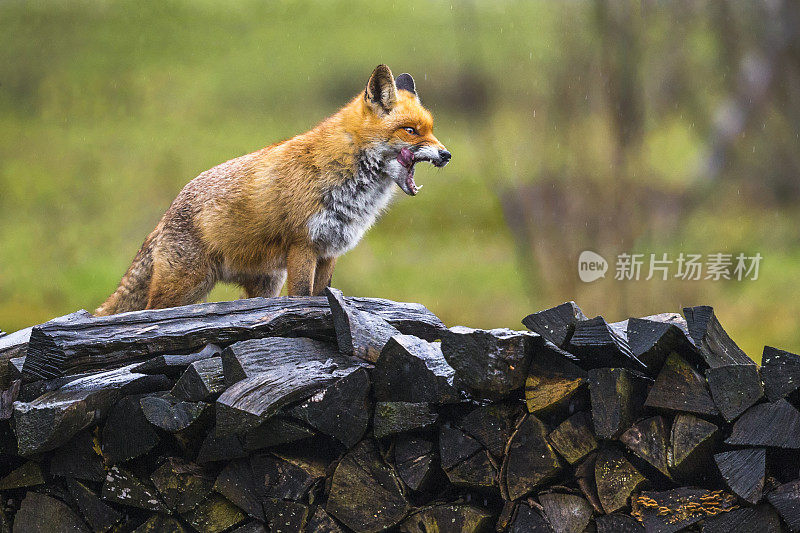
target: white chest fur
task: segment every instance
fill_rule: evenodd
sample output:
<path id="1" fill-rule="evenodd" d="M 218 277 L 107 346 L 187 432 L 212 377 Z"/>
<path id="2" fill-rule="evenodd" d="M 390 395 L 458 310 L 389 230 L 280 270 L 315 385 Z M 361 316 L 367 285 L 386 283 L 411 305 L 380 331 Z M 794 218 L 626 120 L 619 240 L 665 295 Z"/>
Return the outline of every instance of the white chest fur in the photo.
<path id="1" fill-rule="evenodd" d="M 358 169 L 354 176 L 327 191 L 323 199 L 323 209 L 311 217 L 308 223 L 310 239 L 326 257 L 335 257 L 345 253 L 354 247 L 388 204 L 394 191 L 392 180 L 382 174 L 380 159 L 365 157 L 360 160 Z"/>

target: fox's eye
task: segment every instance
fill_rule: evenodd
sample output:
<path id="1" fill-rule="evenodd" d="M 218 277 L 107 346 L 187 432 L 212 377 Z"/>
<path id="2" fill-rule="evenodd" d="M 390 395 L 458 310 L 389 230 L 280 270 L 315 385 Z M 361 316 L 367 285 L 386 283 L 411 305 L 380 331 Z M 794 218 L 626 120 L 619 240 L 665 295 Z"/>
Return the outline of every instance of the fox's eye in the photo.
<path id="1" fill-rule="evenodd" d="M 405 127 L 401 129 L 405 130 L 408 133 L 412 135 L 418 135 L 418 133 L 416 129 L 412 127 Z"/>

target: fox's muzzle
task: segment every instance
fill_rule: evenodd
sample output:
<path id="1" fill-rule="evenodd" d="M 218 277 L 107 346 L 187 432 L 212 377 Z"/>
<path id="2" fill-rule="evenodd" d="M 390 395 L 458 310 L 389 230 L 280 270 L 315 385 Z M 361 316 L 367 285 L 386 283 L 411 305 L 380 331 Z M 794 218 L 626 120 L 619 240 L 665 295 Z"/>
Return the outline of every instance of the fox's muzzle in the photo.
<path id="1" fill-rule="evenodd" d="M 434 166 L 439 167 L 443 167 L 451 160 L 451 154 L 448 150 L 444 149 L 438 151 L 438 158 L 431 161 Z"/>
<path id="2" fill-rule="evenodd" d="M 451 160 L 451 153 L 443 147 L 440 149 L 430 145 L 426 145 L 416 150 L 413 155 L 413 162 L 427 161 L 437 167 L 443 167 Z"/>

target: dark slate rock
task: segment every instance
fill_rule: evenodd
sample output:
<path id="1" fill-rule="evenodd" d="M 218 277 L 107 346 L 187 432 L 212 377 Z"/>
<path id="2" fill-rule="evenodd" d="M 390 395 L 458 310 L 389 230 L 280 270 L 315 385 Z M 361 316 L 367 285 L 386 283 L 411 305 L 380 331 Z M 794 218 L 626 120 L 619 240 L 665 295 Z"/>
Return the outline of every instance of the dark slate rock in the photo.
<path id="1" fill-rule="evenodd" d="M 102 488 L 102 499 L 128 506 L 155 512 L 168 513 L 168 509 L 160 499 L 155 488 L 139 479 L 129 471 L 113 466 L 109 471 Z"/>
<path id="2" fill-rule="evenodd" d="M 215 344 L 209 344 L 197 352 L 186 354 L 169 354 L 159 355 L 149 359 L 133 367 L 132 371 L 145 374 L 163 374 L 175 378 L 179 377 L 192 363 L 221 355 L 222 349 Z"/>
<path id="3" fill-rule="evenodd" d="M 356 531 L 378 531 L 395 526 L 402 521 L 410 510 L 410 505 L 404 496 L 400 482 L 396 477 L 393 469 L 384 462 L 373 441 L 364 440 L 346 454 L 338 464 L 333 474 L 326 511 L 348 527 Z"/>
<path id="4" fill-rule="evenodd" d="M 438 421 L 438 414 L 431 410 L 430 404 L 424 403 L 398 402 L 376 402 L 373 426 L 374 436 L 379 439 L 387 436 L 430 427 Z"/>
<path id="5" fill-rule="evenodd" d="M 796 449 L 800 448 L 800 412 L 784 399 L 780 399 L 775 402 L 755 405 L 746 411 L 734 424 L 732 434 L 725 442 L 732 445 L 763 446 Z"/>
<path id="6" fill-rule="evenodd" d="M 765 395 L 757 365 L 725 365 L 707 369 L 706 376 L 711 394 L 718 409 L 725 419 L 729 422 L 733 421 L 747 409 L 760 400 Z"/>
<path id="7" fill-rule="evenodd" d="M 406 519 L 401 526 L 402 530 L 411 533 L 426 533 L 436 531 L 444 532 L 449 531 L 468 533 L 475 533 L 492 530 L 493 522 L 493 513 L 476 506 L 465 504 L 438 504 L 420 509 Z"/>
<path id="8" fill-rule="evenodd" d="M 329 303 L 325 297 L 251 298 L 227 302 L 205 303 L 173 308 L 137 311 L 109 316 L 67 316 L 33 327 L 23 377 L 26 382 L 60 377 L 67 374 L 143 360 L 158 354 L 185 353 L 212 342 L 223 345 L 246 339 L 270 336 L 306 336 L 330 340 L 334 339 Z M 440 320 L 421 304 L 406 304 L 371 298 L 346 298 L 347 302 L 360 310 L 379 315 L 403 333 L 434 339 L 443 326 Z"/>
<path id="9" fill-rule="evenodd" d="M 286 405 L 307 398 L 359 368 L 355 366 L 349 366 L 343 369 L 333 362 L 306 361 L 301 363 L 273 366 L 251 377 L 238 382 L 230 387 L 216 400 L 216 430 L 218 434 L 243 433 L 260 425 Z"/>
<path id="10" fill-rule="evenodd" d="M 570 301 L 549 309 L 531 314 L 525 317 L 522 322 L 527 328 L 543 337 L 557 346 L 563 348 L 574 332 L 575 324 L 580 321 L 587 320 L 587 318 L 578 306 L 574 302 Z"/>
<path id="11" fill-rule="evenodd" d="M 800 531 L 800 480 L 797 480 L 781 485 L 767 494 L 767 499 L 771 505 L 775 508 L 791 531 L 796 532 Z"/>
<path id="12" fill-rule="evenodd" d="M 674 353 L 669 357 L 659 373 L 657 378 L 647 397 L 645 406 L 675 411 L 690 412 L 705 415 L 715 415 L 719 412 L 708 389 L 706 379 L 681 357 Z"/>
<path id="13" fill-rule="evenodd" d="M 437 465 L 434 443 L 429 440 L 414 436 L 400 435 L 395 442 L 394 457 L 396 470 L 402 481 L 412 490 L 417 491 L 424 490 L 432 481 L 436 473 Z"/>
<path id="14" fill-rule="evenodd" d="M 762 374 L 765 392 L 768 399 L 773 402 L 792 393 L 800 388 L 800 356 L 783 350 L 765 346 L 762 357 Z"/>
<path id="15" fill-rule="evenodd" d="M 86 430 L 79 433 L 65 445 L 52 452 L 50 463 L 50 474 L 59 476 L 97 482 L 102 482 L 106 476 L 106 470 L 104 466 L 99 439 L 95 437 L 94 432 Z"/>
<path id="16" fill-rule="evenodd" d="M 210 471 L 192 463 L 188 463 L 180 458 L 170 457 L 151 474 L 150 479 L 158 491 L 165 505 L 172 511 L 179 514 L 184 513 L 194 508 L 210 494 L 214 485 L 214 478 Z"/>
<path id="17" fill-rule="evenodd" d="M 442 354 L 455 371 L 458 381 L 476 394 L 493 398 L 503 398 L 524 386 L 532 356 L 534 346 L 543 343 L 542 338 L 534 333 L 503 329 L 483 330 L 458 326 L 442 331 Z"/>
<path id="18" fill-rule="evenodd" d="M 401 332 L 379 316 L 359 310 L 347 303 L 340 290 L 328 287 L 325 292 L 329 302 L 339 350 L 344 354 L 353 356 L 375 363 L 387 341 Z"/>
<path id="19" fill-rule="evenodd" d="M 337 439 L 349 448 L 355 445 L 364 435 L 368 426 L 372 409 L 369 397 L 370 389 L 370 380 L 368 372 L 364 369 L 358 369 L 319 392 L 300 405 L 291 410 L 290 414 L 321 432 Z"/>
<path id="20" fill-rule="evenodd" d="M 102 430 L 102 451 L 106 464 L 111 465 L 122 463 L 143 455 L 147 453 L 157 445 L 160 439 L 154 427 L 149 423 L 144 415 L 140 402 L 141 396 L 127 396 L 118 401 L 111 410 Z"/>
<path id="21" fill-rule="evenodd" d="M 455 371 L 445 360 L 440 343 L 432 343 L 416 337 L 407 335 L 398 335 L 391 338 L 385 346 L 375 366 L 373 377 L 374 394 L 377 401 L 393 401 L 424 402 L 442 404 L 458 402 L 461 396 L 454 383 Z"/>
<path id="22" fill-rule="evenodd" d="M 52 450 L 62 445 L 83 429 L 98 421 L 105 416 L 116 400 L 125 392 L 129 393 L 133 391 L 137 381 L 151 382 L 150 376 L 131 372 L 130 366 L 119 369 L 90 374 L 70 382 L 57 390 L 46 393 L 30 402 L 17 402 L 14 406 L 14 416 L 18 438 L 19 451 L 23 456 Z"/>
<path id="23" fill-rule="evenodd" d="M 632 318 L 627 321 L 627 339 L 633 355 L 646 365 L 648 374 L 655 375 L 659 370 L 668 356 L 674 352 L 691 356 L 693 363 L 698 357 L 697 350 L 688 331 L 688 326 L 684 318 L 679 313 L 663 313 L 641 318 Z"/>
<path id="24" fill-rule="evenodd" d="M 0 490 L 6 490 L 29 487 L 40 485 L 45 483 L 41 467 L 36 461 L 28 461 L 14 470 L 0 480 Z"/>
<path id="25" fill-rule="evenodd" d="M 211 428 L 208 432 L 198 452 L 196 462 L 204 463 L 230 460 L 248 456 L 239 437 L 235 435 L 218 435 L 215 428 Z"/>
<path id="26" fill-rule="evenodd" d="M 238 342 L 226 348 L 222 353 L 223 370 L 226 386 L 230 386 L 240 381 L 285 365 L 299 365 L 313 362 L 326 363 L 343 369 L 359 367 L 367 364 L 357 359 L 341 355 L 333 344 L 306 338 L 293 338 L 271 337 L 260 339 L 255 339 Z"/>
<path id="27" fill-rule="evenodd" d="M 181 516 L 193 527 L 197 530 L 206 533 L 219 533 L 232 528 L 246 519 L 245 514 L 239 509 L 223 497 L 219 495 L 213 494 L 211 496 L 191 510 Z"/>
<path id="28" fill-rule="evenodd" d="M 99 532 L 105 532 L 112 528 L 117 524 L 122 521 L 124 515 L 103 502 L 97 494 L 81 482 L 68 478 L 66 482 L 68 489 L 73 500 L 92 531 Z"/>
<path id="29" fill-rule="evenodd" d="M 241 436 L 242 446 L 245 451 L 253 451 L 295 442 L 312 437 L 316 434 L 314 430 L 300 423 L 290 419 L 286 419 L 276 416 L 267 420 L 259 426 L 247 432 Z"/>
<path id="30" fill-rule="evenodd" d="M 730 490 L 746 501 L 755 505 L 761 499 L 766 473 L 766 450 L 762 448 L 749 448 L 714 454 L 714 459 L 722 476 Z"/>
<path id="31" fill-rule="evenodd" d="M 528 415 L 520 424 L 510 439 L 502 469 L 502 489 L 509 499 L 515 500 L 524 496 L 541 486 L 555 476 L 561 468 L 561 464 L 557 455 L 547 440 L 548 428 L 533 415 Z"/>
<path id="32" fill-rule="evenodd" d="M 168 393 L 156 395 L 149 395 L 141 398 L 140 402 L 144 416 L 153 425 L 169 433 L 176 433 L 185 430 L 195 424 L 202 423 L 203 416 L 210 417 L 211 404 L 203 402 L 193 402 L 181 401 Z"/>
<path id="33" fill-rule="evenodd" d="M 708 366 L 713 368 L 719 366 L 731 364 L 748 364 L 755 365 L 754 361 L 745 354 L 728 335 L 715 315 L 712 307 L 707 306 L 685 307 L 684 312 L 691 337 Z"/>
<path id="34" fill-rule="evenodd" d="M 594 318 L 576 323 L 575 331 L 570 340 L 567 350 L 579 358 L 582 366 L 586 368 L 609 367 L 623 367 L 638 370 L 646 370 L 646 366 L 635 356 L 629 345 L 627 338 L 626 324 L 620 325 L 607 323 L 601 315 Z"/>
<path id="35" fill-rule="evenodd" d="M 212 357 L 191 363 L 186 369 L 176 383 L 171 392 L 175 398 L 188 401 L 207 401 L 214 398 L 225 390 L 225 384 L 222 361 L 221 357 Z"/>
<path id="36" fill-rule="evenodd" d="M 80 518 L 64 502 L 49 496 L 29 491 L 23 500 L 20 509 L 16 514 L 14 520 L 14 532 L 24 533 L 29 532 L 70 533 L 89 532 Z"/>

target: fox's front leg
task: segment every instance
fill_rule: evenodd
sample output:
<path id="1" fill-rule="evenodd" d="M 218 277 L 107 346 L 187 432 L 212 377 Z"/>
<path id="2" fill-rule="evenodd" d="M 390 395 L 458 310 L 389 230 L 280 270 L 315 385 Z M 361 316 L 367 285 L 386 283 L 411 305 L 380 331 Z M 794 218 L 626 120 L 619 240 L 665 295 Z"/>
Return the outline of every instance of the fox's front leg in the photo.
<path id="1" fill-rule="evenodd" d="M 330 286 L 333 272 L 336 261 L 336 257 L 332 257 L 328 258 L 320 258 L 317 263 L 313 291 L 313 295 L 316 296 L 322 295 L 326 287 Z"/>
<path id="2" fill-rule="evenodd" d="M 301 245 L 293 245 L 289 250 L 287 258 L 287 268 L 288 278 L 287 287 L 289 296 L 308 296 L 312 295 L 318 258 L 316 253 L 307 246 Z"/>

